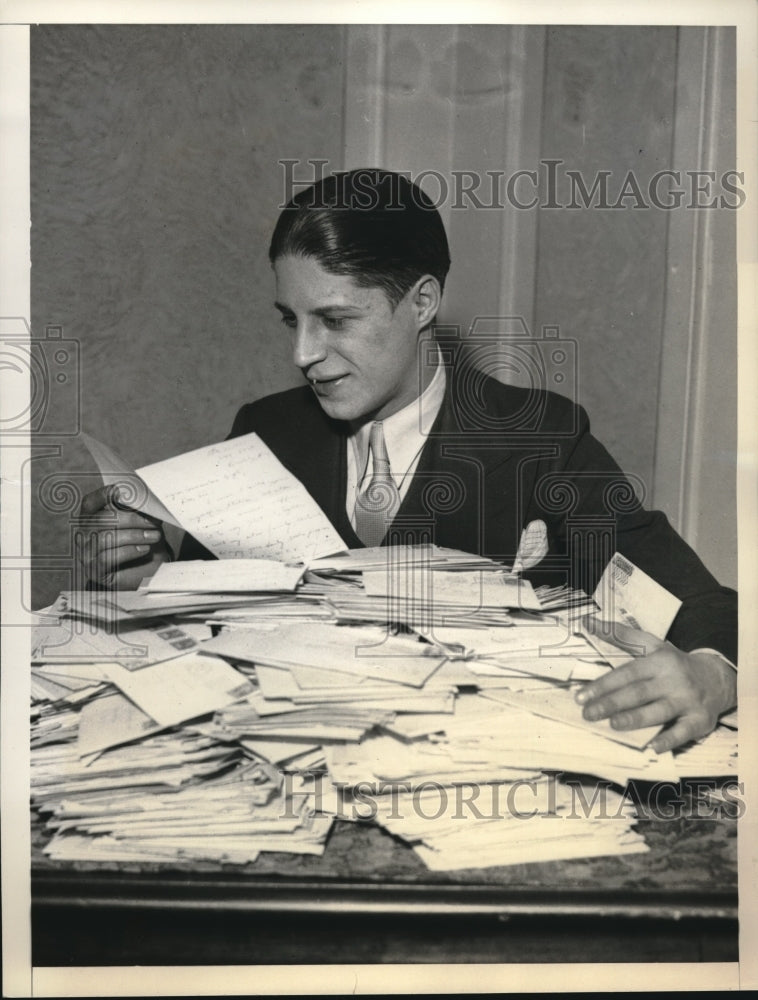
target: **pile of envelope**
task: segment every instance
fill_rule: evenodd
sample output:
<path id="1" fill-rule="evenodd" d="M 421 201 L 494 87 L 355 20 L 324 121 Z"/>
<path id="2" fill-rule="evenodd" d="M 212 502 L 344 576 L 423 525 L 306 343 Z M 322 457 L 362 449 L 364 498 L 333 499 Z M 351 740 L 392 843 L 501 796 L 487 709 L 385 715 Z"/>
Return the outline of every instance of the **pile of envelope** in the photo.
<path id="1" fill-rule="evenodd" d="M 32 799 L 52 834 L 45 850 L 54 859 L 138 861 L 197 860 L 252 862 L 260 852 L 321 853 L 334 819 L 375 823 L 413 848 L 428 868 L 445 869 L 645 851 L 645 841 L 634 830 L 635 812 L 623 793 L 626 783 L 735 773 L 736 732 L 725 726 L 685 751 L 658 755 L 647 748 L 656 728 L 623 733 L 584 720 L 574 697 L 577 686 L 612 669 L 607 649 L 581 627 L 581 616 L 595 606 L 586 596 L 561 588 L 537 590 L 496 563 L 450 549 L 410 547 L 359 550 L 295 565 L 262 558 L 166 564 L 136 592 L 66 592 L 39 616 L 32 643 Z"/>

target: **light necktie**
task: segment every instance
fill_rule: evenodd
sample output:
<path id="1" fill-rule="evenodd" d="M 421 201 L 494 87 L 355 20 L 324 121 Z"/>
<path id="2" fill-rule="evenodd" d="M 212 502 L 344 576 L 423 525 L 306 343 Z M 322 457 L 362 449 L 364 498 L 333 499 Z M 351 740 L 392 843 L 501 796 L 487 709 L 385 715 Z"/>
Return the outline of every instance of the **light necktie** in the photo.
<path id="1" fill-rule="evenodd" d="M 356 534 L 366 546 L 371 547 L 380 545 L 400 505 L 399 492 L 391 474 L 389 459 L 383 434 L 383 424 L 377 421 L 372 424 L 369 440 L 369 448 L 373 463 L 373 472 L 371 480 L 357 498 L 354 513 Z"/>

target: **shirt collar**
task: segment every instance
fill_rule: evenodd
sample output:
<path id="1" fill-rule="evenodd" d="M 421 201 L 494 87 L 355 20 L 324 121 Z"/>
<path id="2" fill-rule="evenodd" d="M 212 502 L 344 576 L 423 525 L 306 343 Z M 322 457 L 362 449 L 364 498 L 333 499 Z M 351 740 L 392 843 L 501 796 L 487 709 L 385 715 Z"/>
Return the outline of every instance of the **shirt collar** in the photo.
<path id="1" fill-rule="evenodd" d="M 393 476 L 398 484 L 413 465 L 441 408 L 446 388 L 446 374 L 438 347 L 436 370 L 432 380 L 422 394 L 405 407 L 382 421 L 385 442 Z M 354 451 L 359 483 L 366 473 L 368 458 L 370 430 L 373 422 L 369 421 L 350 436 Z"/>

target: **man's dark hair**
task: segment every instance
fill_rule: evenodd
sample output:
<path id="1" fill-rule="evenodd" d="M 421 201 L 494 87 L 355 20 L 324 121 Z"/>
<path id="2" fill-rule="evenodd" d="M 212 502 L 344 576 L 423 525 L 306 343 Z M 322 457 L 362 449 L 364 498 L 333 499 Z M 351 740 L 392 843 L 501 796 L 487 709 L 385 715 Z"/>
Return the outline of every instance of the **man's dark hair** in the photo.
<path id="1" fill-rule="evenodd" d="M 380 169 L 361 168 L 326 176 L 295 196 L 281 212 L 272 236 L 269 252 L 271 264 L 284 255 L 299 255 L 314 259 L 329 273 L 350 276 L 362 287 L 380 287 L 395 307 L 422 274 L 433 274 L 443 289 L 450 262 L 448 243 L 441 217 L 431 199 L 404 175 Z"/>

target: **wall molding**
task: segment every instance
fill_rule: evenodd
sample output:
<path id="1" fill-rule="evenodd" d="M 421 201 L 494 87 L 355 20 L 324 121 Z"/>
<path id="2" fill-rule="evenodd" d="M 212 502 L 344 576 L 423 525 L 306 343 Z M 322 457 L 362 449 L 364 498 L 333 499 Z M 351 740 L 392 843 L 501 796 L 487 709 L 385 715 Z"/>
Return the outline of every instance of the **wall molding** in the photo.
<path id="1" fill-rule="evenodd" d="M 659 373 L 659 400 L 653 494 L 655 506 L 665 509 L 677 529 L 725 582 L 737 582 L 733 556 L 736 549 L 734 486 L 729 477 L 729 455 L 736 450 L 736 380 L 730 393 L 728 373 L 736 362 L 736 305 L 725 296 L 734 262 L 728 255 L 734 248 L 717 227 L 725 225 L 724 212 L 686 208 L 668 212 L 668 264 Z M 674 134 L 671 169 L 683 171 L 721 171 L 735 167 L 724 117 L 733 105 L 729 86 L 728 27 L 679 28 L 674 117 Z M 717 258 L 715 246 L 728 252 Z"/>

